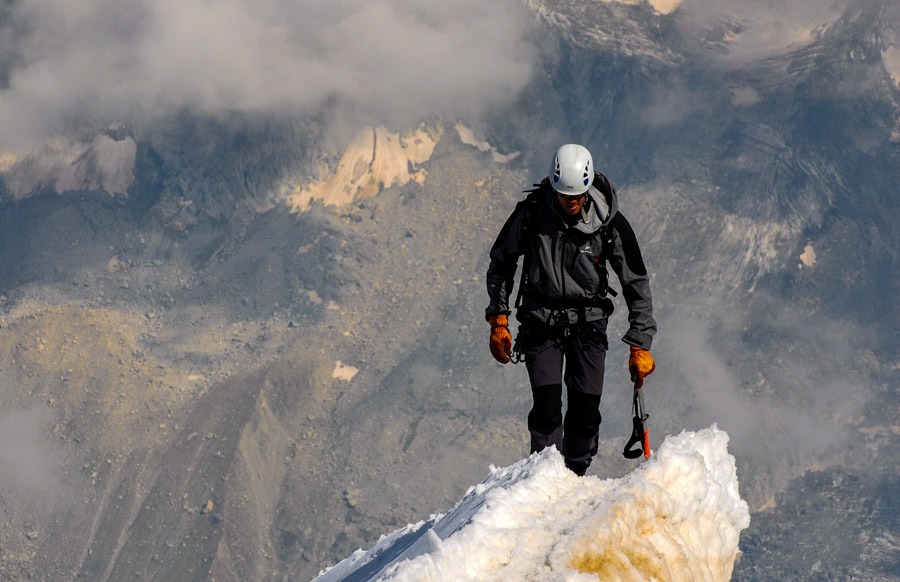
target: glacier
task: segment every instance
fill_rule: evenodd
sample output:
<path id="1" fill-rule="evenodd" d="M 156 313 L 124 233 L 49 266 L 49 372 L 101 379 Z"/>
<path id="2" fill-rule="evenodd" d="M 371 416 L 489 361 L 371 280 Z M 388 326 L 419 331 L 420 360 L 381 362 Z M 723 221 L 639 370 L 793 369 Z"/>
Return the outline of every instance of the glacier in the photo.
<path id="1" fill-rule="evenodd" d="M 729 580 L 739 554 L 739 535 L 750 523 L 749 508 L 739 494 L 735 460 L 727 450 L 728 434 L 714 425 L 706 429 L 669 436 L 650 459 L 622 478 L 577 477 L 566 468 L 562 456 L 552 447 L 505 468 L 490 467 L 490 474 L 479 484 L 471 488 L 452 510 L 383 536 L 369 551 L 358 550 L 336 565 L 320 573 L 314 582 L 413 581 L 476 580 L 480 581 L 523 580 L 557 581 L 624 580 Z"/>

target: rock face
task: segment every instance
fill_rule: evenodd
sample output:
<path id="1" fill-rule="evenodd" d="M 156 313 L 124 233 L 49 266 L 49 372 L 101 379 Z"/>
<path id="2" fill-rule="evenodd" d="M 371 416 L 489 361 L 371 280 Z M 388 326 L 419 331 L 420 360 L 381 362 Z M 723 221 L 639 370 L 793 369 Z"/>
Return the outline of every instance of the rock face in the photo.
<path id="1" fill-rule="evenodd" d="M 105 131 L 31 154 L 3 154 L 0 164 L 0 452 L 0 489 L 0 578 L 236 580 L 308 579 L 383 533 L 449 508 L 491 465 L 508 466 L 528 452 L 524 420 L 531 403 L 524 369 L 495 366 L 485 348 L 483 276 L 490 244 L 524 189 L 540 178 L 559 140 L 583 142 L 619 191 L 623 211 L 636 228 L 652 276 L 660 334 L 653 348 L 660 368 L 648 381 L 647 404 L 659 436 L 717 423 L 731 435 L 743 496 L 755 512 L 735 579 L 829 574 L 884 579 L 899 575 L 891 562 L 890 485 L 872 474 L 896 465 L 897 335 L 898 160 L 897 13 L 891 2 L 854 1 L 797 46 L 754 60 L 723 60 L 740 28 L 736 22 L 713 23 L 698 36 L 686 11 L 615 3 L 532 2 L 545 66 L 511 108 L 494 110 L 486 121 L 429 121 L 428 129 L 367 130 L 358 147 L 325 148 L 323 134 L 312 121 L 215 120 L 186 114 L 162 130 Z M 619 476 L 632 469 L 619 455 L 630 425 L 624 347 L 616 341 L 627 325 L 622 303 L 613 319 L 598 475 Z M 808 501 L 797 488 L 825 498 L 853 536 L 874 535 L 879 549 L 855 557 L 827 550 L 841 541 L 817 538 L 817 548 L 802 544 L 818 529 L 797 519 Z M 770 549 L 773 541 L 802 550 L 788 569 Z"/>

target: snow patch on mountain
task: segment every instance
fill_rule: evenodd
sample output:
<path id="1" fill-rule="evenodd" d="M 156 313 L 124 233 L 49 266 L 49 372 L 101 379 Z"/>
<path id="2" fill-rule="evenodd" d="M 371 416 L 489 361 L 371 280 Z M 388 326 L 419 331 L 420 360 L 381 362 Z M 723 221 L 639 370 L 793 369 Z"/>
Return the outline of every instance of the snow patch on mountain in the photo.
<path id="1" fill-rule="evenodd" d="M 126 195 L 134 180 L 134 170 L 137 148 L 135 141 L 130 137 L 115 139 L 105 134 L 98 134 L 89 142 L 61 137 L 40 142 L 28 152 L 7 151 L 0 154 L 0 174 L 13 198 L 19 200 L 41 191 L 51 190 L 60 195 L 68 191 L 89 190 L 102 190 L 112 194 Z"/>
<path id="2" fill-rule="evenodd" d="M 359 372 L 359 369 L 353 366 L 344 363 L 339 360 L 335 361 L 335 363 L 332 378 L 347 382 L 351 381 Z"/>
<path id="3" fill-rule="evenodd" d="M 681 5 L 683 0 L 646 0 L 647 5 L 648 3 L 654 10 L 660 14 L 665 15 L 669 14 L 675 10 Z M 644 3 L 645 0 L 604 0 L 606 2 L 614 2 L 629 5 L 638 5 Z"/>
<path id="4" fill-rule="evenodd" d="M 494 161 L 498 163 L 505 163 L 514 159 L 521 154 L 518 152 L 512 152 L 508 154 L 502 154 L 488 142 L 476 138 L 473 131 L 462 123 L 458 122 L 454 127 L 461 142 L 474 147 L 480 151 L 485 152 L 490 152 Z"/>
<path id="5" fill-rule="evenodd" d="M 430 160 L 437 145 L 444 134 L 444 128 L 430 129 L 423 127 L 403 134 L 389 131 L 384 126 L 374 128 L 367 127 L 357 133 L 347 146 L 334 171 L 325 173 L 323 178 L 305 183 L 301 180 L 289 181 L 281 190 L 281 196 L 295 213 L 306 212 L 316 200 L 331 206 L 344 206 L 360 199 L 373 196 L 384 189 L 393 186 L 403 186 L 411 182 L 424 183 L 428 175 L 422 164 Z M 519 156 L 519 152 L 502 153 L 488 142 L 478 139 L 470 128 L 459 122 L 453 126 L 461 142 L 484 152 L 490 152 L 494 161 L 499 164 L 506 163 Z"/>
<path id="6" fill-rule="evenodd" d="M 801 266 L 811 267 L 815 266 L 817 258 L 815 250 L 812 244 L 808 242 L 800 256 Z"/>
<path id="7" fill-rule="evenodd" d="M 526 0 L 526 5 L 540 23 L 547 28 L 549 36 L 559 35 L 578 46 L 591 49 L 598 49 L 620 55 L 641 58 L 661 64 L 673 64 L 679 60 L 679 56 L 659 38 L 658 27 L 660 15 L 670 19 L 678 1 L 655 0 L 651 3 L 632 0 L 608 0 L 586 6 L 583 0 Z"/>
<path id="8" fill-rule="evenodd" d="M 284 187 L 282 192 L 293 212 L 305 212 L 316 199 L 327 205 L 343 206 L 361 198 L 373 196 L 383 188 L 395 185 L 402 186 L 412 181 L 423 183 L 427 174 L 419 165 L 430 159 L 441 134 L 428 131 L 423 128 L 402 135 L 381 127 L 366 127 L 353 138 L 343 154 L 334 172 L 321 179 L 308 184 L 292 183 Z"/>
<path id="9" fill-rule="evenodd" d="M 892 47 L 888 47 L 882 52 L 882 58 L 886 69 L 893 82 L 900 87 L 900 48 Z"/>

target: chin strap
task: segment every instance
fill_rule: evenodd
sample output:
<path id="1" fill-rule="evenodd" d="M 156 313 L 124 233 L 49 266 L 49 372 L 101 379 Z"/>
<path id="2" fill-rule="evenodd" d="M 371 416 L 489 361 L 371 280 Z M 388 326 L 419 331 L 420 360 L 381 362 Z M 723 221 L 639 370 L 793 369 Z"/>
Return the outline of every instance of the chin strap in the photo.
<path id="1" fill-rule="evenodd" d="M 647 420 L 649 416 L 644 409 L 642 389 L 635 384 L 634 388 L 633 409 L 634 416 L 632 420 L 633 424 L 632 434 L 623 451 L 623 456 L 629 459 L 635 459 L 643 454 L 644 458 L 649 458 L 651 454 L 649 431 Z M 636 444 L 640 444 L 640 449 L 635 449 L 631 448 Z"/>

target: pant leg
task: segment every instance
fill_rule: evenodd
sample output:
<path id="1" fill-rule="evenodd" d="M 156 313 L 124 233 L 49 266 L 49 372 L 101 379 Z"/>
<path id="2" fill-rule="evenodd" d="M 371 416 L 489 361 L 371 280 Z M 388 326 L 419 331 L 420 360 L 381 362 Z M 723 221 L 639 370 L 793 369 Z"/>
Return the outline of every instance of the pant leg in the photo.
<path id="1" fill-rule="evenodd" d="M 600 403 L 600 396 L 578 392 L 570 389 L 568 393 L 568 403 L 564 423 L 564 432 L 563 453 L 568 464 L 583 465 L 585 470 L 590 464 L 592 459 L 598 452 L 599 440 L 598 435 L 602 417 L 599 409 Z"/>
<path id="2" fill-rule="evenodd" d="M 522 345 L 532 390 L 533 406 L 528 416 L 528 427 L 530 435 L 530 449 L 532 454 L 554 445 L 562 453 L 563 445 L 562 388 L 563 346 L 559 337 L 538 329 L 531 329 L 522 327 L 518 339 Z"/>
<path id="3" fill-rule="evenodd" d="M 606 352 L 607 348 L 605 331 L 606 321 L 592 323 L 590 328 L 577 330 L 570 335 L 565 345 L 565 358 L 566 364 L 565 381 L 567 389 L 568 405 L 565 415 L 563 453 L 569 466 L 577 473 L 583 474 L 598 451 L 598 435 L 601 422 L 600 404 L 604 381 Z"/>
<path id="4" fill-rule="evenodd" d="M 563 447 L 562 384 L 551 385 L 532 388 L 534 406 L 528 414 L 528 427 L 530 435 L 530 452 L 535 453 L 554 445 L 561 452 Z"/>

